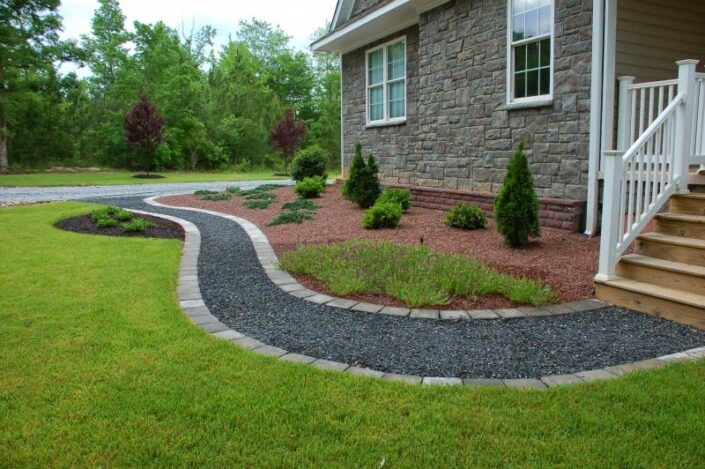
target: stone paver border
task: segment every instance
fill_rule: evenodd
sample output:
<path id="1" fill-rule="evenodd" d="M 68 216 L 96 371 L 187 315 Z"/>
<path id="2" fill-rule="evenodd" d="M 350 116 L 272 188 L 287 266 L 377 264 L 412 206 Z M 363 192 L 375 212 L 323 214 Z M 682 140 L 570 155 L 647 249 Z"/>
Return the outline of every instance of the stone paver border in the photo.
<path id="1" fill-rule="evenodd" d="M 219 339 L 228 341 L 242 348 L 287 362 L 311 365 L 322 370 L 344 372 L 353 375 L 420 385 L 488 387 L 531 389 L 545 389 L 560 386 L 613 379 L 634 372 L 663 366 L 673 362 L 690 361 L 705 358 L 705 346 L 652 359 L 594 370 L 588 370 L 566 375 L 557 375 L 523 379 L 462 379 L 455 377 L 426 377 L 383 372 L 291 352 L 265 344 L 228 327 L 211 314 L 201 295 L 198 277 L 198 262 L 201 240 L 200 232 L 194 224 L 180 218 L 146 211 L 132 210 L 134 212 L 163 218 L 178 223 L 184 228 L 185 238 L 177 291 L 180 305 L 193 324 Z M 247 232 L 256 248 L 263 266 L 274 282 L 281 281 L 277 285 L 291 285 L 280 280 L 288 280 L 275 269 L 276 257 L 264 234 L 252 223 L 239 218 L 205 210 L 188 208 L 186 209 L 223 217 L 235 221 Z M 334 299 L 314 292 L 303 300 L 317 295 L 316 303 L 329 305 Z M 154 197 L 145 200 L 149 205 L 173 208 L 153 201 Z"/>
<path id="2" fill-rule="evenodd" d="M 162 204 L 154 200 L 164 196 L 160 195 L 143 200 L 149 205 L 166 208 L 194 211 L 224 218 L 235 222 L 243 228 L 251 239 L 261 265 L 272 282 L 285 292 L 295 297 L 317 304 L 343 309 L 368 313 L 433 320 L 506 320 L 520 318 L 550 316 L 589 311 L 609 305 L 597 299 L 591 299 L 561 304 L 538 307 L 527 307 L 493 310 L 448 310 L 418 309 L 380 305 L 325 295 L 307 288 L 299 283 L 287 272 L 279 268 L 279 261 L 265 234 L 253 223 L 242 218 L 213 211 L 189 207 L 178 207 Z"/>

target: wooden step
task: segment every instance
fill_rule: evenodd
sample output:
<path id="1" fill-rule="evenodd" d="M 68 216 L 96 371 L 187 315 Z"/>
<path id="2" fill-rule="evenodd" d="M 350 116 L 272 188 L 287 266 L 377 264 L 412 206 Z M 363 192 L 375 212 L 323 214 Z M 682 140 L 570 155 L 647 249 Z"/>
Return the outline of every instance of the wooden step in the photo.
<path id="1" fill-rule="evenodd" d="M 686 292 L 698 294 L 705 294 L 705 267 L 670 261 L 636 254 L 623 256 L 617 267 L 617 275 L 627 279 L 639 281 Z"/>
<path id="2" fill-rule="evenodd" d="M 705 329 L 705 295 L 701 295 L 677 290 L 647 283 L 617 277 L 613 280 L 605 281 L 595 280 L 597 298 L 612 304 L 638 311 L 655 316 L 688 324 L 701 329 Z"/>
<path id="3" fill-rule="evenodd" d="M 701 215 L 701 216 L 705 215 L 705 194 L 695 193 L 691 193 L 687 194 L 676 194 L 671 197 L 669 203 L 669 211 L 675 213 Z"/>
<path id="4" fill-rule="evenodd" d="M 654 231 L 676 236 L 699 239 L 705 239 L 705 216 L 667 212 L 659 214 L 655 217 Z"/>
<path id="5" fill-rule="evenodd" d="M 696 239 L 670 235 L 662 233 L 656 233 L 652 232 L 637 236 L 636 253 L 642 255 L 671 261 L 685 263 L 705 267 L 705 240 Z"/>

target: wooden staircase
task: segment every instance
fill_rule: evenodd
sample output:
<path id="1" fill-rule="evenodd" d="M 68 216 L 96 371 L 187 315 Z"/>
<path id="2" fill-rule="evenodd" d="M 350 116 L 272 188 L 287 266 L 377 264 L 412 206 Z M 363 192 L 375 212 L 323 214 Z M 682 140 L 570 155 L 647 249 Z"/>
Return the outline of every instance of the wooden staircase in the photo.
<path id="1" fill-rule="evenodd" d="M 623 256 L 617 265 L 616 278 L 595 281 L 597 297 L 608 302 L 656 316 L 674 320 L 705 329 L 705 193 L 675 194 L 669 199 L 669 211 L 655 216 L 653 225 L 654 231 L 637 236 L 634 253 Z"/>

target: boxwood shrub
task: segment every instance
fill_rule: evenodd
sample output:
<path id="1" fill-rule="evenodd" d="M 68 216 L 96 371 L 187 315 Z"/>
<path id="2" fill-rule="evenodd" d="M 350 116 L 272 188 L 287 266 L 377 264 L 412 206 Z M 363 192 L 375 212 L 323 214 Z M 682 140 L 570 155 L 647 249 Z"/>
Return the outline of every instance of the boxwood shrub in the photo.
<path id="1" fill-rule="evenodd" d="M 487 222 L 487 217 L 483 210 L 477 206 L 472 204 L 457 204 L 447 213 L 445 223 L 449 226 L 469 230 L 484 228 Z"/>
<path id="2" fill-rule="evenodd" d="M 366 211 L 363 217 L 363 228 L 368 229 L 393 228 L 398 227 L 402 216 L 402 209 L 401 205 L 395 202 L 381 202 L 374 205 Z"/>
<path id="3" fill-rule="evenodd" d="M 299 151 L 292 162 L 290 168 L 291 177 L 296 181 L 302 181 L 308 177 L 320 177 L 326 180 L 327 176 L 326 165 L 327 167 L 327 157 L 325 151 L 318 145 L 312 145 Z"/>
<path id="4" fill-rule="evenodd" d="M 410 191 L 405 189 L 386 188 L 383 192 L 379 198 L 376 203 L 382 203 L 391 202 L 400 204 L 403 212 L 409 211 L 410 207 Z"/>
<path id="5" fill-rule="evenodd" d="M 318 197 L 324 192 L 325 188 L 325 179 L 319 176 L 320 177 L 308 177 L 297 183 L 294 188 L 294 192 L 303 198 L 313 198 Z"/>

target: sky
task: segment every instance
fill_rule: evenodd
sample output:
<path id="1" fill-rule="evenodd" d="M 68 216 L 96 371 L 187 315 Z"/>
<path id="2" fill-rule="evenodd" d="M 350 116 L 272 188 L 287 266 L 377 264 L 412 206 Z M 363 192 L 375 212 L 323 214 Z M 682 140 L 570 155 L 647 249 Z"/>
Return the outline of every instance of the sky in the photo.
<path id="1" fill-rule="evenodd" d="M 303 51 L 309 47 L 311 34 L 332 19 L 335 8 L 336 0 L 306 0 L 299 2 L 287 0 L 120 0 L 121 7 L 127 19 L 126 26 L 130 26 L 136 20 L 146 23 L 153 23 L 160 20 L 179 30 L 184 23 L 188 32 L 193 22 L 197 27 L 210 25 L 217 29 L 217 45 L 227 42 L 228 35 L 235 35 L 239 21 L 255 18 L 280 26 L 292 39 L 292 44 Z M 63 18 L 64 30 L 62 37 L 67 38 L 77 38 L 82 34 L 89 34 L 91 18 L 98 5 L 97 0 L 62 0 L 59 11 Z"/>

